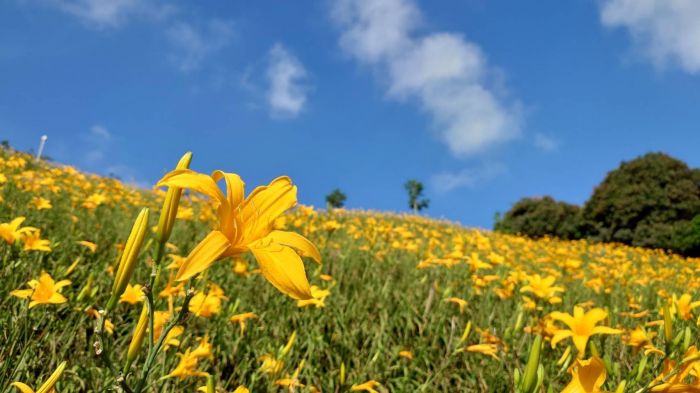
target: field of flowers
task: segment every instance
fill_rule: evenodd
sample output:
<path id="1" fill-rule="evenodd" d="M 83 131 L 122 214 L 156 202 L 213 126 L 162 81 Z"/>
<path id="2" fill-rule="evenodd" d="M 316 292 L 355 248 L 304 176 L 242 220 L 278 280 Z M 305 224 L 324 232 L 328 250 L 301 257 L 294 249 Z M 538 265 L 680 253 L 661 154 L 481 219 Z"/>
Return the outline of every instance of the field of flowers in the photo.
<path id="1" fill-rule="evenodd" d="M 700 356 L 698 352 L 699 260 L 686 259 L 659 251 L 581 241 L 535 240 L 477 230 L 416 216 L 360 211 L 327 211 L 296 204 L 296 189 L 285 176 L 257 189 L 230 173 L 201 174 L 190 169 L 189 153 L 151 191 L 133 189 L 115 180 L 81 173 L 70 167 L 37 163 L 30 156 L 0 148 L 0 392 L 85 392 L 89 391 L 162 392 L 196 391 L 213 392 L 507 392 L 700 392 Z"/>

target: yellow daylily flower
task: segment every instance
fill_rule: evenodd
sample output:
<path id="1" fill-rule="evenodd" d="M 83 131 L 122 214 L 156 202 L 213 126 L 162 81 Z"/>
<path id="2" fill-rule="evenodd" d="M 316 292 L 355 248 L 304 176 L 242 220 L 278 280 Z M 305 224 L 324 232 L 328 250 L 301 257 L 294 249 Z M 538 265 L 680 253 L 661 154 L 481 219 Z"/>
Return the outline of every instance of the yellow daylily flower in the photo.
<path id="1" fill-rule="evenodd" d="M 285 378 L 279 379 L 275 381 L 275 385 L 283 386 L 287 387 L 291 393 L 295 392 L 297 387 L 302 388 L 306 386 L 300 382 L 298 376 L 300 372 L 304 365 L 305 361 L 303 359 L 299 365 L 296 369 L 292 376 L 287 375 Z"/>
<path id="2" fill-rule="evenodd" d="M 50 246 L 50 241 L 45 239 L 41 239 L 41 233 L 38 229 L 34 229 L 29 231 L 24 232 L 21 238 L 24 244 L 23 251 L 40 251 L 49 252 L 52 250 Z"/>
<path id="3" fill-rule="evenodd" d="M 62 280 L 57 282 L 47 273 L 43 271 L 38 280 L 31 280 L 26 284 L 32 289 L 19 289 L 10 292 L 10 295 L 20 298 L 30 298 L 29 308 L 32 308 L 37 305 L 42 304 L 61 304 L 67 302 L 67 299 L 60 293 L 60 289 L 72 283 L 70 280 Z"/>
<path id="4" fill-rule="evenodd" d="M 121 296 L 120 295 L 119 303 L 124 303 L 135 304 L 143 301 L 144 295 L 142 291 L 142 287 L 139 283 L 132 286 L 131 284 L 127 284 L 127 286 Z"/>
<path id="5" fill-rule="evenodd" d="M 95 253 L 97 249 L 97 244 L 84 240 L 76 242 L 79 244 L 85 247 L 93 253 Z"/>
<path id="6" fill-rule="evenodd" d="M 312 298 L 303 263 L 299 255 L 311 257 L 319 263 L 321 258 L 317 248 L 306 238 L 296 233 L 274 230 L 273 225 L 276 218 L 296 205 L 296 188 L 288 177 L 279 177 L 266 186 L 258 187 L 244 200 L 244 184 L 238 175 L 217 170 L 209 176 L 186 169 L 172 171 L 158 182 L 157 186 L 188 188 L 211 197 L 217 204 L 218 226 L 203 239 L 192 251 L 178 271 L 176 280 L 181 281 L 186 280 L 205 270 L 218 259 L 248 252 L 252 252 L 260 265 L 262 273 L 267 280 L 280 291 L 296 299 L 308 299 Z M 227 192 L 225 196 L 216 183 L 223 178 L 225 180 Z"/>
<path id="7" fill-rule="evenodd" d="M 572 380 L 562 391 L 562 393 L 606 393 L 600 389 L 605 381 L 607 374 L 604 363 L 598 357 L 593 357 L 587 360 L 577 359 L 569 370 L 572 375 Z"/>
<path id="8" fill-rule="evenodd" d="M 623 339 L 626 344 L 633 347 L 637 350 L 652 344 L 652 340 L 656 335 L 654 331 L 648 332 L 640 326 L 637 326 L 634 330 L 630 331 Z"/>
<path id="9" fill-rule="evenodd" d="M 542 277 L 538 274 L 527 277 L 528 281 L 528 285 L 525 286 L 519 291 L 532 293 L 539 298 L 554 304 L 561 303 L 561 298 L 557 296 L 557 293 L 564 292 L 564 288 L 559 286 L 554 285 L 556 277 L 552 276 Z"/>
<path id="10" fill-rule="evenodd" d="M 284 362 L 281 360 L 276 358 L 268 354 L 266 354 L 259 357 L 262 363 L 259 370 L 266 374 L 275 375 L 279 373 L 284 366 Z"/>
<path id="11" fill-rule="evenodd" d="M 700 301 L 692 302 L 692 296 L 686 293 L 682 295 L 679 299 L 675 300 L 676 309 L 681 319 L 685 320 L 689 320 L 693 318 L 692 312 L 694 308 L 700 307 Z"/>
<path id="12" fill-rule="evenodd" d="M 185 379 L 191 377 L 204 376 L 208 376 L 209 374 L 205 372 L 197 370 L 198 360 L 199 358 L 196 356 L 188 349 L 185 353 L 180 353 L 176 354 L 181 358 L 179 362 L 175 369 L 165 376 L 164 378 L 170 378 L 175 377 L 181 379 Z"/>
<path id="13" fill-rule="evenodd" d="M 239 324 L 240 331 L 241 335 L 243 335 L 246 327 L 246 320 L 250 319 L 254 319 L 258 317 L 256 314 L 252 312 L 247 312 L 245 313 L 241 313 L 230 317 L 230 321 Z"/>
<path id="14" fill-rule="evenodd" d="M 607 318 L 607 312 L 600 308 L 595 308 L 584 313 L 583 307 L 575 306 L 573 315 L 567 313 L 557 312 L 553 312 L 549 315 L 555 320 L 560 321 L 567 325 L 569 329 L 562 329 L 557 331 L 552 338 L 551 344 L 554 348 L 558 342 L 568 337 L 572 337 L 574 344 L 578 351 L 578 357 L 584 356 L 587 343 L 590 337 L 595 334 L 621 334 L 621 330 L 603 326 L 596 326 L 596 324 Z"/>
<path id="15" fill-rule="evenodd" d="M 463 313 L 468 302 L 460 298 L 456 297 L 451 297 L 444 300 L 446 302 L 452 303 L 458 305 L 460 313 Z"/>
<path id="16" fill-rule="evenodd" d="M 485 343 L 483 344 L 479 344 L 471 345 L 466 347 L 466 351 L 469 352 L 480 353 L 491 357 L 497 360 L 500 360 L 497 355 L 498 351 L 498 348 L 496 344 Z"/>
<path id="17" fill-rule="evenodd" d="M 687 380 L 689 376 L 696 377 L 700 368 L 698 361 L 698 349 L 694 346 L 690 346 L 683 356 L 680 365 L 677 361 L 670 359 L 664 360 L 662 372 L 649 384 L 651 392 L 674 393 L 700 393 L 700 384 L 697 378 L 693 378 L 693 383 L 689 384 Z"/>
<path id="18" fill-rule="evenodd" d="M 222 294 L 218 294 L 215 290 L 211 290 L 207 293 L 199 291 L 193 296 L 189 304 L 189 309 L 194 315 L 207 318 L 219 313 L 221 309 L 222 300 L 227 298 Z"/>
<path id="19" fill-rule="evenodd" d="M 16 388 L 23 393 L 48 393 L 52 391 L 55 385 L 65 369 L 67 362 L 63 360 L 57 368 L 41 386 L 35 391 L 31 387 L 24 383 L 20 382 L 14 382 L 10 385 Z"/>
<path id="20" fill-rule="evenodd" d="M 36 196 L 31 199 L 29 206 L 34 208 L 38 210 L 51 209 L 52 207 L 51 201 L 45 198 Z"/>
<path id="21" fill-rule="evenodd" d="M 33 228 L 29 227 L 21 228 L 21 224 L 25 221 L 25 217 L 18 217 L 7 223 L 0 223 L 0 236 L 4 239 L 7 244 L 13 244 L 20 238 L 22 234 Z"/>
<path id="22" fill-rule="evenodd" d="M 205 336 L 200 339 L 197 347 L 192 351 L 192 355 L 198 358 L 213 358 L 212 345 L 209 341 L 209 336 Z"/>
<path id="23" fill-rule="evenodd" d="M 378 393 L 378 391 L 374 389 L 376 387 L 382 384 L 374 380 L 370 380 L 361 384 L 353 384 L 350 390 L 354 392 L 357 391 L 362 391 L 372 393 Z"/>
<path id="24" fill-rule="evenodd" d="M 297 307 L 304 307 L 313 305 L 317 308 L 321 308 L 325 307 L 325 299 L 331 294 L 330 290 L 326 289 L 322 289 L 315 285 L 311 285 L 310 289 L 313 298 L 307 300 L 303 299 L 297 300 Z"/>

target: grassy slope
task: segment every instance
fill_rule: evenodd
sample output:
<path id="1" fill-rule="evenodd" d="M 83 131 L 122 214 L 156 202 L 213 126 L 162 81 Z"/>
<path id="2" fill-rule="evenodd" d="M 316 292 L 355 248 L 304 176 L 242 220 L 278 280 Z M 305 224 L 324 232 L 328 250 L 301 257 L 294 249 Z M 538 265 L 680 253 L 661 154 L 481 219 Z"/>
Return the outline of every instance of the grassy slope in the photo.
<path id="1" fill-rule="evenodd" d="M 196 338 L 208 334 L 214 345 L 214 358 L 201 362 L 199 368 L 217 376 L 219 387 L 228 391 L 243 383 L 254 392 L 281 390 L 273 384 L 277 378 L 259 372 L 261 354 L 275 354 L 294 330 L 299 335 L 280 375 L 292 373 L 302 359 L 306 361 L 299 377 L 303 383 L 319 387 L 324 392 L 347 391 L 351 385 L 375 378 L 389 392 L 511 391 L 513 369 L 523 369 L 532 336 L 513 327 L 523 304 L 520 290 L 527 282 L 526 273 L 552 274 L 565 289 L 561 305 L 539 301 L 541 309 L 524 312 L 524 326 L 536 326 L 544 315 L 555 310 L 570 312 L 574 304 L 589 302 L 609 310 L 607 325 L 630 329 L 659 317 L 657 311 L 663 298 L 697 290 L 696 260 L 685 260 L 654 251 L 551 240 L 532 241 L 516 237 L 473 231 L 426 219 L 362 212 L 319 213 L 309 217 L 297 211 L 286 220 L 286 228 L 304 233 L 321 248 L 325 263 L 320 267 L 306 263 L 311 283 L 332 289 L 325 308 L 299 308 L 257 274 L 235 275 L 230 260 L 217 262 L 198 286 L 204 290 L 209 279 L 223 288 L 227 297 L 219 314 L 210 318 L 192 317 L 185 323 L 186 331 L 181 337 L 181 350 L 198 345 Z M 51 239 L 53 252 L 22 251 L 20 246 L 0 245 L 0 392 L 10 392 L 9 382 L 20 380 L 37 387 L 62 359 L 70 363 L 59 385 L 61 392 L 99 391 L 110 384 L 109 374 L 96 360 L 92 351 L 94 319 L 83 311 L 92 306 L 104 306 L 113 280 L 106 270 L 117 258 L 116 244 L 124 241 L 140 205 L 150 205 L 158 212 L 158 197 L 133 191 L 112 180 L 84 176 L 74 171 L 27 162 L 18 168 L 8 167 L 8 152 L 4 152 L 0 170 L 8 179 L 1 192 L 0 223 L 25 215 L 25 224 L 42 229 L 42 238 Z M 27 302 L 7 294 L 47 270 L 57 281 L 68 266 L 79 256 L 80 262 L 68 278 L 73 283 L 62 291 L 69 301 L 62 305 L 41 305 L 27 311 Z M 619 336 L 593 336 L 599 352 L 610 359 L 609 391 L 631 372 L 641 356 L 623 344 Z M 112 338 L 119 368 L 141 305 L 121 304 L 112 318 L 115 328 Z M 194 202 L 195 220 L 178 221 L 171 241 L 184 256 L 205 233 L 207 225 L 196 218 L 209 207 Z M 558 390 L 570 381 L 565 366 L 556 364 L 570 340 L 554 349 L 545 349 L 546 385 Z M 498 361 L 482 354 L 457 351 L 467 345 L 483 342 L 491 336 L 499 339 Z M 169 372 L 177 363 L 176 348 L 170 348 L 166 356 L 159 357 L 152 381 Z M 250 321 L 244 336 L 228 319 L 230 315 L 253 310 L 260 318 Z M 185 381 L 169 380 L 162 391 L 192 391 L 204 381 L 193 377 Z M 451 254 L 456 265 L 416 269 L 418 262 Z M 80 206 L 95 192 L 109 196 L 107 202 L 93 209 Z M 150 270 L 144 257 L 131 283 L 144 283 Z M 78 301 L 77 296 L 91 274 L 94 279 L 94 295 Z M 52 209 L 38 210 L 29 206 L 35 196 L 43 196 L 53 203 Z M 622 311 L 651 310 L 641 321 L 623 316 Z M 459 339 L 468 320 L 484 331 L 473 329 L 465 343 Z M 454 296 L 469 302 L 463 312 L 444 299 Z M 94 254 L 76 242 L 86 239 L 99 245 Z M 344 386 L 338 382 L 341 363 L 348 369 Z M 330 232 L 325 227 L 329 221 L 339 222 L 341 228 Z M 412 351 L 412 361 L 398 356 L 400 350 Z M 654 378 L 652 366 L 638 385 Z M 332 274 L 334 282 L 321 281 L 319 274 Z M 44 179 L 51 179 L 59 189 L 54 193 Z M 477 257 L 492 267 L 476 266 Z M 694 321 L 680 322 L 696 331 Z M 152 214 L 151 224 L 155 226 L 158 214 Z M 256 262 L 246 255 L 252 270 Z M 159 309 L 168 307 L 162 300 Z"/>

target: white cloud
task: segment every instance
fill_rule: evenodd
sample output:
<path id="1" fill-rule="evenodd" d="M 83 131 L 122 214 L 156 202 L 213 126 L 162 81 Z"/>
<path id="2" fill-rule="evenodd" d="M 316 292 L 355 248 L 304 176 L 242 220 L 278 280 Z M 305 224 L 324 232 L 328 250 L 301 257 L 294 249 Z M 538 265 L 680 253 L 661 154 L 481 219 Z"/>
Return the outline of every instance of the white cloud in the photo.
<path id="1" fill-rule="evenodd" d="M 473 187 L 484 181 L 486 181 L 504 173 L 507 172 L 506 166 L 499 163 L 490 163 L 474 168 L 467 168 L 455 173 L 445 172 L 432 176 L 431 181 L 431 187 L 438 193 L 443 194 L 462 187 Z"/>
<path id="2" fill-rule="evenodd" d="M 700 1 L 696 0 L 604 0 L 601 12 L 601 19 L 603 24 L 608 27 L 622 27 L 628 30 L 635 44 L 637 50 L 643 55 L 649 58 L 654 65 L 660 68 L 671 66 L 676 66 L 689 73 L 694 74 L 700 73 L 700 16 Z"/>
<path id="3" fill-rule="evenodd" d="M 305 84 L 308 74 L 304 67 L 297 57 L 282 45 L 279 42 L 270 49 L 266 77 L 268 85 L 267 94 L 267 100 L 271 113 L 273 117 L 295 117 L 304 109 L 307 99 L 308 88 Z"/>
<path id="4" fill-rule="evenodd" d="M 187 15 L 177 7 L 162 0 L 41 0 L 43 4 L 53 7 L 77 18 L 87 27 L 101 30 L 121 28 L 134 18 L 153 23 L 158 28 L 158 32 L 164 35 L 173 48 L 169 59 L 183 72 L 188 72 L 198 68 L 207 57 L 227 46 L 235 34 L 232 22 L 212 18 L 205 23 L 189 23 L 179 19 Z"/>
<path id="5" fill-rule="evenodd" d="M 197 29 L 191 24 L 180 22 L 173 23 L 166 31 L 167 37 L 176 49 L 177 54 L 172 56 L 172 60 L 176 63 L 179 69 L 184 72 L 188 72 L 197 68 L 205 58 L 213 53 L 222 49 L 233 39 L 234 30 L 231 22 L 215 19 L 210 21 L 204 29 Z"/>
<path id="6" fill-rule="evenodd" d="M 162 5 L 150 0 L 46 0 L 45 3 L 76 17 L 88 26 L 100 29 L 109 28 L 115 28 L 127 23 L 129 18 L 136 16 L 159 19 L 167 17 L 173 11 L 173 7 L 166 5 Z"/>
<path id="7" fill-rule="evenodd" d="M 455 155 L 462 156 L 478 153 L 492 146 L 516 137 L 520 131 L 520 112 L 516 105 L 509 104 L 497 94 L 490 81 L 498 73 L 488 63 L 481 49 L 475 44 L 466 40 L 462 35 L 451 33 L 435 33 L 422 36 L 416 33 L 422 18 L 420 11 L 411 0 L 337 0 L 332 13 L 335 21 L 341 30 L 340 45 L 343 51 L 363 64 L 375 66 L 387 80 L 387 97 L 400 101 L 415 101 L 431 116 L 441 138 Z"/>
<path id="8" fill-rule="evenodd" d="M 544 151 L 551 152 L 559 150 L 559 141 L 558 141 L 551 137 L 541 133 L 536 133 L 534 136 L 534 146 Z"/>
<path id="9" fill-rule="evenodd" d="M 88 132 L 82 135 L 85 145 L 84 161 L 86 165 L 91 166 L 97 165 L 103 161 L 105 157 L 105 153 L 108 149 L 112 141 L 112 135 L 108 129 L 105 126 L 98 124 L 91 126 Z"/>
<path id="10" fill-rule="evenodd" d="M 105 127 L 101 125 L 93 125 L 90 130 L 91 134 L 92 134 L 103 139 L 108 140 L 111 138 L 111 134 L 106 127 Z"/>

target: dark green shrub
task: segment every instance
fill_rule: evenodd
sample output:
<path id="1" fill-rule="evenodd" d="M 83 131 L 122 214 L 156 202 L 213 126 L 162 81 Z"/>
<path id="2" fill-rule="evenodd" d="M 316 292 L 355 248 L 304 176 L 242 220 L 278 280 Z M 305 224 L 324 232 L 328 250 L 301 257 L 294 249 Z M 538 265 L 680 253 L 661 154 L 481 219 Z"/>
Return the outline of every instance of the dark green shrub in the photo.
<path id="1" fill-rule="evenodd" d="M 520 200 L 502 217 L 496 223 L 494 229 L 501 232 L 515 234 L 520 234 L 536 238 L 548 235 L 555 236 L 565 239 L 577 239 L 581 237 L 582 226 L 579 206 L 557 201 L 548 196 L 538 198 L 524 198 Z"/>
<path id="2" fill-rule="evenodd" d="M 620 167 L 608 173 L 603 182 L 597 187 L 583 209 L 583 217 L 590 230 L 589 235 L 595 240 L 619 242 L 637 246 L 671 249 L 678 251 L 679 233 L 687 232 L 687 227 L 692 219 L 700 212 L 700 180 L 699 171 L 691 169 L 683 162 L 662 153 L 650 153 L 630 161 L 621 163 Z"/>

